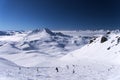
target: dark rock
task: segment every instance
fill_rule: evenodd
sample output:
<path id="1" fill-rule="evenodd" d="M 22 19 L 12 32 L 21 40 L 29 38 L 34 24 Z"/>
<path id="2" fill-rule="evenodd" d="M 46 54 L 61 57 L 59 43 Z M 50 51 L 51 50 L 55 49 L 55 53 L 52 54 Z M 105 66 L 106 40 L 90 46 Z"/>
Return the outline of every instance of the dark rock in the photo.
<path id="1" fill-rule="evenodd" d="M 108 39 L 107 38 L 103 36 L 101 39 L 101 43 L 103 43 L 107 41 Z"/>
<path id="2" fill-rule="evenodd" d="M 91 44 L 93 41 L 94 40 L 90 40 L 89 44 Z"/>
<path id="3" fill-rule="evenodd" d="M 108 34 L 112 33 L 110 32 L 110 31 L 106 33 Z"/>
<path id="4" fill-rule="evenodd" d="M 110 50 L 110 47 L 108 47 L 107 50 Z"/>

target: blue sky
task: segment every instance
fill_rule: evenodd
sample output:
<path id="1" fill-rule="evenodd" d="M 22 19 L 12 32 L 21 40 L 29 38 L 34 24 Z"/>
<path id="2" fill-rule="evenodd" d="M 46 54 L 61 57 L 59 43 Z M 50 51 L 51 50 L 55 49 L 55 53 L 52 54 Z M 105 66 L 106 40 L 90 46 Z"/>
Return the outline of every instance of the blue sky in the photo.
<path id="1" fill-rule="evenodd" d="M 59 30 L 59 29 L 64 30 L 68 30 L 87 29 L 115 29 L 119 28 L 120 24 L 119 25 L 119 20 L 120 14 L 119 16 L 120 7 L 119 3 L 120 3 L 118 0 L 0 0 L 0 30 L 26 30 L 38 28 L 47 28 Z"/>

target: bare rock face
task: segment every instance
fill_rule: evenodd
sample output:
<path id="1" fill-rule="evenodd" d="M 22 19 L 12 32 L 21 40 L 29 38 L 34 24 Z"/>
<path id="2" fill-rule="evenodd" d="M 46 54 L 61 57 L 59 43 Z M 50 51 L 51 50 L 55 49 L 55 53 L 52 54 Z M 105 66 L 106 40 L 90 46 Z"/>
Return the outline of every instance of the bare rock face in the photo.
<path id="1" fill-rule="evenodd" d="M 103 43 L 108 40 L 107 38 L 103 36 L 101 39 L 101 43 Z"/>

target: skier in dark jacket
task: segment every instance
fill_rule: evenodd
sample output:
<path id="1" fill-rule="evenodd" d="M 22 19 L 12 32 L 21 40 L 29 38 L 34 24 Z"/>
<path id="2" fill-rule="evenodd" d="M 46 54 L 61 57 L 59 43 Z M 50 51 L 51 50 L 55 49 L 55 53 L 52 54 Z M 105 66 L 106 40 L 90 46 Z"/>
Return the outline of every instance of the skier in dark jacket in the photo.
<path id="1" fill-rule="evenodd" d="M 75 73 L 75 70 L 73 68 L 73 73 Z"/>
<path id="2" fill-rule="evenodd" d="M 58 67 L 56 67 L 56 71 L 59 72 Z"/>

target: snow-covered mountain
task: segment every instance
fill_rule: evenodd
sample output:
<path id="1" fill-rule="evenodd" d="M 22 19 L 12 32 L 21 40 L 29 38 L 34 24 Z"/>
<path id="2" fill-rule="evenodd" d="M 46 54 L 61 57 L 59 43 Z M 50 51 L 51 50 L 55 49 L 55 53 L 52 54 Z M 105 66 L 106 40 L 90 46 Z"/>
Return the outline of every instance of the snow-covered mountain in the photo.
<path id="1" fill-rule="evenodd" d="M 120 48 L 119 50 L 120 44 L 120 32 L 118 31 L 107 32 L 102 30 L 103 31 L 52 31 L 48 29 L 36 29 L 36 30 L 19 33 L 17 32 L 11 35 L 8 35 L 0 36 L 0 80 L 52 80 L 63 80 L 61 79 L 68 80 L 119 80 L 120 78 L 119 73 L 120 75 Z"/>
<path id="2" fill-rule="evenodd" d="M 111 33 L 109 32 L 105 35 L 101 35 L 97 38 L 93 38 L 91 41 L 90 39 L 90 43 L 79 49 L 71 52 L 67 55 L 61 58 L 60 60 L 65 61 L 71 62 L 72 61 L 78 61 L 82 59 L 88 59 L 92 60 L 91 59 L 93 60 L 109 62 L 116 64 L 120 64 L 120 33 Z"/>
<path id="3" fill-rule="evenodd" d="M 26 66 L 34 66 L 39 65 L 45 63 L 45 64 L 52 61 L 56 60 L 56 59 L 61 57 L 72 51 L 80 48 L 89 42 L 89 40 L 93 37 L 89 36 L 83 36 L 78 33 L 77 33 L 78 35 L 63 34 L 63 33 L 56 31 L 52 31 L 46 28 L 44 29 L 37 29 L 30 31 L 24 31 L 20 32 L 16 31 L 8 32 L 10 33 L 14 32 L 14 34 L 12 35 L 8 35 L 0 36 L 0 56 L 7 59 L 12 61 L 19 65 Z M 34 61 L 36 61 L 32 64 L 28 62 Z"/>
<path id="4" fill-rule="evenodd" d="M 68 51 L 73 50 L 75 47 L 75 50 L 78 46 L 80 48 L 81 46 L 87 43 L 88 43 L 90 37 L 89 36 L 87 37 L 81 37 L 77 36 L 77 37 L 66 35 L 59 32 L 53 32 L 48 29 L 44 29 L 42 30 L 36 29 L 38 30 L 34 30 L 27 35 L 25 37 L 23 41 L 22 42 L 20 47 L 24 50 L 42 50 L 43 48 L 47 48 L 49 51 L 49 49 L 55 52 L 48 52 L 51 53 L 57 52 L 55 54 L 57 54 L 58 50 L 59 50 L 63 51 L 61 50 Z M 71 45 L 72 47 L 72 48 L 70 47 Z M 57 48 L 57 51 L 56 50 Z"/>

